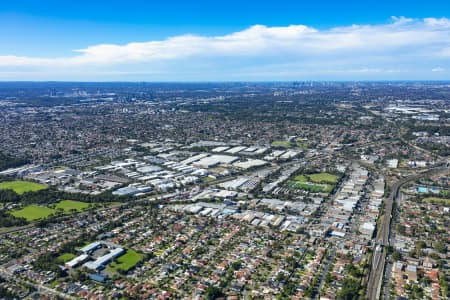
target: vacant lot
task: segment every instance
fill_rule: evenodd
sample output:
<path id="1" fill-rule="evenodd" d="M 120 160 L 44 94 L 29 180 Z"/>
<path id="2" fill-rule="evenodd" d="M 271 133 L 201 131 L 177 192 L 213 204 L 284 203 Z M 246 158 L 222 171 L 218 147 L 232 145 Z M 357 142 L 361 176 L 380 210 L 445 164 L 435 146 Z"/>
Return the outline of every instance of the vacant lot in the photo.
<path id="1" fill-rule="evenodd" d="M 291 143 L 288 141 L 275 141 L 271 143 L 272 146 L 277 147 L 289 148 L 291 147 Z"/>
<path id="2" fill-rule="evenodd" d="M 44 219 L 51 215 L 51 214 L 56 212 L 56 210 L 43 206 L 33 205 L 29 205 L 22 208 L 23 209 L 16 210 L 9 212 L 14 216 L 20 218 L 24 218 L 28 221 L 32 221 L 40 219 Z"/>
<path id="3" fill-rule="evenodd" d="M 120 269 L 126 272 L 132 268 L 137 264 L 143 259 L 143 255 L 134 251 L 135 250 L 127 249 L 126 253 L 118 258 L 113 262 L 109 265 L 108 269 L 112 271 L 118 271 L 118 269 Z"/>
<path id="4" fill-rule="evenodd" d="M 70 212 L 73 210 L 80 212 L 88 208 L 89 207 L 89 203 L 82 202 L 78 201 L 70 200 L 62 200 L 55 205 L 55 208 L 61 208 L 66 212 Z"/>
<path id="5" fill-rule="evenodd" d="M 202 178 L 202 181 L 206 183 L 208 183 L 214 181 L 215 179 L 211 177 L 207 176 L 206 176 Z"/>
<path id="6" fill-rule="evenodd" d="M 42 184 L 32 182 L 24 181 L 6 181 L 0 183 L 0 189 L 10 189 L 20 195 L 26 192 L 29 192 L 42 190 L 47 188 L 47 186 Z"/>
<path id="7" fill-rule="evenodd" d="M 291 142 L 287 141 L 274 141 L 270 144 L 274 147 L 289 148 L 295 148 L 295 147 L 304 149 L 308 148 L 307 144 L 303 143 L 299 141 L 295 141 Z"/>

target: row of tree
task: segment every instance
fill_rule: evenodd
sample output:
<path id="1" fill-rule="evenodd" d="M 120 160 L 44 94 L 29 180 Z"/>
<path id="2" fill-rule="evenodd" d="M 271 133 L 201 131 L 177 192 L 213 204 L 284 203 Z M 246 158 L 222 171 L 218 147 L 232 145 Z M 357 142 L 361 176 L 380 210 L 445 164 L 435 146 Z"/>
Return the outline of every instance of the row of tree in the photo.
<path id="1" fill-rule="evenodd" d="M 27 192 L 19 195 L 12 190 L 6 189 L 0 191 L 0 203 L 8 203 L 6 202 L 14 203 L 19 203 L 24 205 L 33 204 L 47 204 L 51 203 L 56 202 L 62 199 L 67 200 L 72 200 L 93 203 L 118 202 L 124 202 L 132 200 L 132 196 L 120 196 L 114 195 L 109 191 L 96 195 L 92 195 L 77 193 L 70 193 L 62 191 L 57 190 L 56 188 L 50 187 L 49 189 L 41 190 L 33 192 Z"/>
<path id="2" fill-rule="evenodd" d="M 57 202 L 61 200 L 69 200 L 80 201 L 90 203 L 124 202 L 132 201 L 132 196 L 120 196 L 114 195 L 109 191 L 96 195 L 89 195 L 78 193 L 69 193 L 55 189 L 53 186 L 48 189 L 31 192 L 27 192 L 20 195 L 9 189 L 0 189 L 0 203 L 17 203 L 25 206 L 31 204 L 44 204 L 46 205 Z M 0 210 L 0 227 L 11 227 L 24 225 L 28 223 L 24 218 L 18 218 L 4 210 Z M 52 221 L 52 217 L 48 219 L 42 220 L 37 225 L 43 226 Z"/>

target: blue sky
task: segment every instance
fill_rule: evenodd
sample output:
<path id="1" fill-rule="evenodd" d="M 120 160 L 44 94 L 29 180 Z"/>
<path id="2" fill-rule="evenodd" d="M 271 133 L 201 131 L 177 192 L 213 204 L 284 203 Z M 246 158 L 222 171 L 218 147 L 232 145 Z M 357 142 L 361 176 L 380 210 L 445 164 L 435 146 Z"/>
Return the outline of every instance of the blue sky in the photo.
<path id="1" fill-rule="evenodd" d="M 167 81 L 303 80 L 355 80 L 450 79 L 450 1 L 239 1 L 235 0 L 221 1 L 95 1 L 5 0 L 0 2 L 0 80 L 87 80 L 106 81 L 110 80 Z"/>

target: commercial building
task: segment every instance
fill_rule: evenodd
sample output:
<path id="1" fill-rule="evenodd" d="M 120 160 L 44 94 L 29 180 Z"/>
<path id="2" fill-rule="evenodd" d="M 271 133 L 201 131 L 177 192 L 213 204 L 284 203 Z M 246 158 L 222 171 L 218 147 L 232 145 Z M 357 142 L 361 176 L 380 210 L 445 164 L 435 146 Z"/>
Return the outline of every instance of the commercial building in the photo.
<path id="1" fill-rule="evenodd" d="M 114 259 L 124 254 L 125 250 L 122 248 L 116 248 L 109 253 L 100 257 L 99 257 L 94 261 L 90 261 L 84 264 L 85 267 L 92 270 L 99 270 L 103 268 L 108 263 Z"/>
<path id="2" fill-rule="evenodd" d="M 94 242 L 92 243 L 87 245 L 80 249 L 80 251 L 86 254 L 87 253 L 91 253 L 101 247 L 102 244 L 99 242 Z"/>
<path id="3" fill-rule="evenodd" d="M 65 264 L 66 267 L 71 268 L 75 267 L 83 262 L 88 259 L 89 255 L 85 254 L 81 254 L 83 255 L 78 256 L 66 263 Z"/>

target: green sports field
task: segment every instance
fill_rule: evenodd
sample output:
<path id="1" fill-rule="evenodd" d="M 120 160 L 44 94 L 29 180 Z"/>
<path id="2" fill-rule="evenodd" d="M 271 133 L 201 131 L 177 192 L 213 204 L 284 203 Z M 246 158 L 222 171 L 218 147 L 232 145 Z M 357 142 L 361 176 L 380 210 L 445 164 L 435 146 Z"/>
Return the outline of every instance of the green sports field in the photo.
<path id="1" fill-rule="evenodd" d="M 293 181 L 295 182 L 289 182 L 288 186 L 291 188 L 295 189 L 299 189 L 315 193 L 325 192 L 329 188 L 319 185 L 312 184 L 299 182 Z"/>
<path id="2" fill-rule="evenodd" d="M 32 221 L 40 219 L 44 219 L 51 215 L 51 214 L 56 212 L 56 210 L 44 206 L 34 205 L 28 205 L 18 210 L 14 210 L 10 212 L 13 216 L 20 218 L 24 218 L 28 221 Z"/>
<path id="3" fill-rule="evenodd" d="M 65 263 L 71 260 L 77 256 L 71 253 L 66 253 L 64 254 L 63 254 L 56 258 L 56 261 L 59 262 Z"/>
<path id="4" fill-rule="evenodd" d="M 55 208 L 62 208 L 67 214 L 67 212 L 71 212 L 71 210 L 75 210 L 79 212 L 84 210 L 88 208 L 89 207 L 89 203 L 82 202 L 78 201 L 70 200 L 62 200 L 55 205 Z"/>
<path id="5" fill-rule="evenodd" d="M 289 181 L 287 184 L 288 187 L 294 189 L 299 189 L 315 193 L 323 192 L 328 193 L 332 191 L 335 185 L 339 179 L 339 176 L 328 173 L 322 172 L 324 173 L 304 174 L 298 175 L 293 178 L 293 180 Z"/>
<path id="6" fill-rule="evenodd" d="M 309 181 L 308 177 L 305 176 L 307 175 L 298 175 L 294 177 L 294 180 L 298 182 L 307 182 Z"/>
<path id="7" fill-rule="evenodd" d="M 339 176 L 323 172 L 325 173 L 319 173 L 311 174 L 307 175 L 312 182 L 319 183 L 326 183 L 335 184 L 339 180 Z"/>
<path id="8" fill-rule="evenodd" d="M 133 250 L 129 249 L 127 249 L 125 254 L 121 256 L 118 258 L 108 266 L 108 269 L 112 271 L 116 271 L 119 269 L 121 269 L 126 272 L 132 268 L 137 264 L 143 259 L 143 255 Z"/>
<path id="9" fill-rule="evenodd" d="M 41 219 L 46 219 L 52 214 L 57 212 L 59 207 L 64 210 L 64 214 L 70 214 L 74 210 L 78 212 L 85 210 L 89 207 L 89 203 L 79 202 L 81 201 L 65 200 L 60 201 L 60 202 L 46 206 L 34 205 L 34 204 L 26 206 L 20 209 L 10 211 L 11 214 L 16 217 L 24 218 L 28 221 L 33 221 Z"/>
<path id="10" fill-rule="evenodd" d="M 20 195 L 26 192 L 30 192 L 42 190 L 47 188 L 47 186 L 46 185 L 32 182 L 24 181 L 6 181 L 0 183 L 0 189 L 10 189 Z"/>

